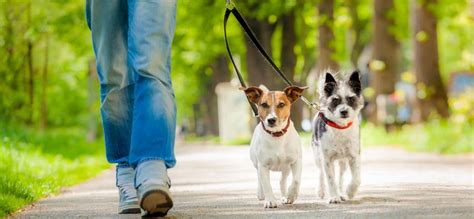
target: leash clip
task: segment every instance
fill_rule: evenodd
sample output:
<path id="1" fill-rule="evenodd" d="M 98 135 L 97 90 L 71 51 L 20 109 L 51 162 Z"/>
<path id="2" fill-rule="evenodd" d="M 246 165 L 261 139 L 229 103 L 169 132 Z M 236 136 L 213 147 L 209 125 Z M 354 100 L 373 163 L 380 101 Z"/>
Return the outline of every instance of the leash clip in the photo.
<path id="1" fill-rule="evenodd" d="M 303 102 L 309 106 L 314 109 L 319 110 L 319 105 L 313 102 L 311 102 L 303 96 L 300 97 Z"/>
<path id="2" fill-rule="evenodd" d="M 235 7 L 235 5 L 233 1 L 231 0 L 227 0 L 226 4 L 226 8 L 229 10 L 233 10 Z"/>

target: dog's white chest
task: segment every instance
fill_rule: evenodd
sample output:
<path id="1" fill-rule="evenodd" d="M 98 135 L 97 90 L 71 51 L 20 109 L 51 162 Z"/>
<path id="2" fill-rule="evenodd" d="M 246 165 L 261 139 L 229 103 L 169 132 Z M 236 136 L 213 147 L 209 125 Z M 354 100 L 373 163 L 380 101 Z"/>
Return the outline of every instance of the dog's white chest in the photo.
<path id="1" fill-rule="evenodd" d="M 280 151 L 275 153 L 270 153 L 266 155 L 262 156 L 262 161 L 261 159 L 262 164 L 270 169 L 270 170 L 275 171 L 281 171 L 290 167 L 290 165 L 294 163 L 296 159 L 295 153 L 287 153 L 284 151 Z"/>
<path id="2" fill-rule="evenodd" d="M 324 153 L 330 156 L 334 156 L 334 158 L 341 158 L 349 156 L 354 156 L 358 154 L 359 150 L 359 132 L 358 127 L 354 127 L 347 130 L 337 130 L 331 129 L 321 137 L 321 145 Z"/>
<path id="3" fill-rule="evenodd" d="M 262 133 L 257 127 L 255 132 L 252 141 L 250 152 L 251 158 L 255 166 L 259 164 L 264 166 L 273 171 L 282 171 L 287 169 L 298 160 L 301 156 L 301 145 L 296 130 L 293 128 L 288 131 L 284 136 L 276 138 L 267 136 L 266 133 Z"/>

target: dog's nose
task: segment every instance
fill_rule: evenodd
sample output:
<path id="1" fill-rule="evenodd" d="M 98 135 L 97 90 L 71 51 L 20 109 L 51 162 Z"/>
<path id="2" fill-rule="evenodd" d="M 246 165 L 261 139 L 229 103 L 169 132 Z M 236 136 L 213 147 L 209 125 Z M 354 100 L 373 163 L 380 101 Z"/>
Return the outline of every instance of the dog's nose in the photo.
<path id="1" fill-rule="evenodd" d="M 348 111 L 346 110 L 341 110 L 340 113 L 342 117 L 346 117 L 348 115 Z"/>
<path id="2" fill-rule="evenodd" d="M 268 124 L 273 125 L 276 123 L 276 118 L 271 118 L 267 119 Z"/>

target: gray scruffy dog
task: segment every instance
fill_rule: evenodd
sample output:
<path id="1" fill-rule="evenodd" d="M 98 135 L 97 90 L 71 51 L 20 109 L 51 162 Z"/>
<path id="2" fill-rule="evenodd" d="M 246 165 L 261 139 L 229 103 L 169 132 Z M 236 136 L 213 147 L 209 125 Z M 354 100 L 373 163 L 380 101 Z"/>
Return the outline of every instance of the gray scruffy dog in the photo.
<path id="1" fill-rule="evenodd" d="M 352 180 L 347 189 L 347 198 L 351 199 L 356 193 L 361 182 L 360 175 L 360 123 L 359 114 L 363 106 L 362 90 L 359 71 L 355 71 L 347 77 L 343 78 L 338 74 L 334 74 L 329 71 L 323 75 L 319 81 L 318 91 L 320 99 L 320 112 L 314 117 L 313 126 L 312 146 L 316 164 L 320 172 L 320 177 L 319 197 L 324 198 L 328 193 L 329 203 L 340 203 L 346 200 L 343 185 L 343 176 L 348 163 L 351 171 Z M 334 163 L 339 162 L 339 187 L 336 183 Z M 326 191 L 326 183 L 328 187 L 328 191 Z"/>

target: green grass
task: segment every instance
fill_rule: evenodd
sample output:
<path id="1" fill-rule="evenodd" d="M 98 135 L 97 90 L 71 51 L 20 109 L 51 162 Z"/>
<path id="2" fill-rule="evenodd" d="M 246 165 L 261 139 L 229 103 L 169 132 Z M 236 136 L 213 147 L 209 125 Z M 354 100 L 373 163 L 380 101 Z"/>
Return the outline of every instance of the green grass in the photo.
<path id="1" fill-rule="evenodd" d="M 446 120 L 433 120 L 424 124 L 412 125 L 406 125 L 397 130 L 388 133 L 381 127 L 377 127 L 371 124 L 364 124 L 362 131 L 362 144 L 365 146 L 400 146 L 411 151 L 417 151 L 441 153 L 446 154 L 469 153 L 474 152 L 474 124 L 467 122 L 457 123 Z"/>
<path id="2" fill-rule="evenodd" d="M 85 138 L 86 133 L 83 129 L 71 128 L 56 129 L 41 133 L 31 129 L 19 128 L 8 128 L 0 127 L 0 217 L 3 217 L 34 201 L 52 194 L 58 193 L 62 187 L 76 184 L 94 176 L 102 170 L 109 167 L 105 159 L 104 152 L 104 147 L 102 141 L 86 142 Z"/>

